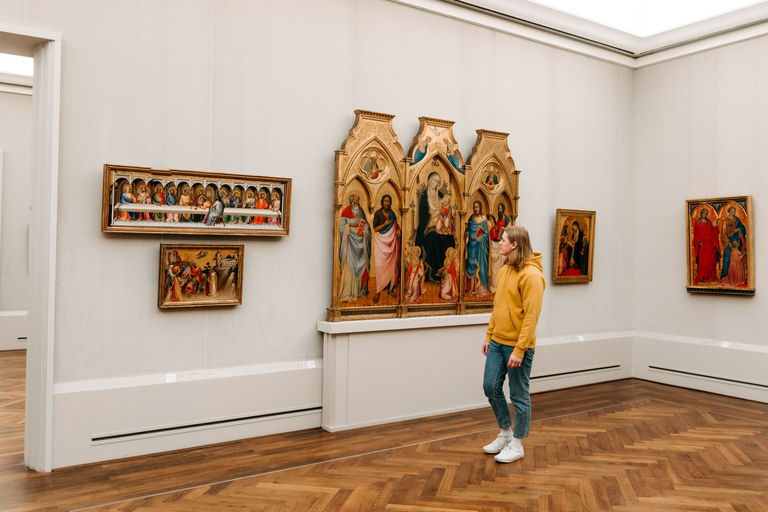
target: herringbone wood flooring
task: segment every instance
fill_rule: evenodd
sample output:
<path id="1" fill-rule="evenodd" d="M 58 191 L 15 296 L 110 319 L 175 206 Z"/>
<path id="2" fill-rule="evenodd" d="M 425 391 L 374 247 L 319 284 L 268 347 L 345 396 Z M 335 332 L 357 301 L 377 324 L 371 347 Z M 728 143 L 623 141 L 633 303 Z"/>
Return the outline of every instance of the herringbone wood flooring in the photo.
<path id="1" fill-rule="evenodd" d="M 97 506 L 88 510 L 157 511 L 278 510 L 402 510 L 420 511 L 461 510 L 494 511 L 504 510 L 551 511 L 611 510 L 768 511 L 768 405 L 630 379 L 533 395 L 534 420 L 524 459 L 508 465 L 499 464 L 479 449 L 497 434 L 489 408 L 333 434 L 316 429 L 259 438 L 226 444 L 57 471 L 44 475 L 25 471 L 19 462 L 0 467 L 0 511 L 67 510 Z M 20 460 L 18 415 L 0 413 L 0 419 L 15 418 L 17 425 L 0 425 L 0 456 Z M 0 400 L 18 413 L 18 395 L 7 403 L 6 356 L 0 352 Z"/>

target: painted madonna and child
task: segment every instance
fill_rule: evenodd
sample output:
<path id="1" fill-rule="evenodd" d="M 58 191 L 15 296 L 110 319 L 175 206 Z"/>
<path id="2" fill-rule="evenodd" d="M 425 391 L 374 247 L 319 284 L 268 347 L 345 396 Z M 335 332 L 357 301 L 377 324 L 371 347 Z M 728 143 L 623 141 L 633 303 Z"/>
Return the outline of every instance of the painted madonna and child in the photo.
<path id="1" fill-rule="evenodd" d="M 752 244 L 751 196 L 687 201 L 689 246 L 688 247 L 688 291 L 699 293 L 724 293 L 750 295 L 754 295 L 754 266 Z"/>

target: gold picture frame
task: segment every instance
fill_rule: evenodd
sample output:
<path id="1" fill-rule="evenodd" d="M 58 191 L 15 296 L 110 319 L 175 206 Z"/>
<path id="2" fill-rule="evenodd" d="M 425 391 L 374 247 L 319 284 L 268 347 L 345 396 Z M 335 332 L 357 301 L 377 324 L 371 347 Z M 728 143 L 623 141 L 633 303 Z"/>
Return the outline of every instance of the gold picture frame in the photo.
<path id="1" fill-rule="evenodd" d="M 553 269 L 553 283 L 560 284 L 585 283 L 591 282 L 593 278 L 594 248 L 596 212 L 592 211 L 556 209 Z"/>
<path id="2" fill-rule="evenodd" d="M 158 307 L 162 309 L 219 306 L 232 306 L 242 304 L 243 262 L 244 245 L 198 244 L 160 244 L 160 265 L 158 295 Z"/>
<path id="3" fill-rule="evenodd" d="M 686 200 L 687 248 L 687 292 L 698 293 L 755 296 L 754 254 L 754 229 L 752 210 L 752 195 L 708 199 Z"/>
<path id="4" fill-rule="evenodd" d="M 105 164 L 103 179 L 102 231 L 109 233 L 133 233 L 251 236 L 288 236 L 290 220 L 291 178 L 281 178 L 174 170 L 156 170 L 148 168 Z"/>

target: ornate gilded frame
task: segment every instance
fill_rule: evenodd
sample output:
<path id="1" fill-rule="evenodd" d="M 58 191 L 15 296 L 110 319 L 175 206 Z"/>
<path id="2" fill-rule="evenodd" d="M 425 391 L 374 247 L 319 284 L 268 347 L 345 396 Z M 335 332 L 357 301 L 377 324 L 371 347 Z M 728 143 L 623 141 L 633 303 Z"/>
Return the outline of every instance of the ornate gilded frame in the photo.
<path id="1" fill-rule="evenodd" d="M 400 316 L 400 304 L 402 299 L 401 230 L 403 216 L 406 211 L 403 195 L 405 168 L 404 153 L 392 126 L 393 115 L 361 110 L 356 110 L 354 124 L 340 149 L 335 152 L 334 225 L 332 306 L 328 310 L 328 320 L 343 320 L 394 317 Z M 390 226 L 376 225 L 378 219 L 394 217 Z M 385 215 L 385 196 L 390 200 L 389 213 Z"/>
<path id="2" fill-rule="evenodd" d="M 553 269 L 553 283 L 560 284 L 588 283 L 592 281 L 593 274 L 596 211 L 556 209 Z"/>
<path id="3" fill-rule="evenodd" d="M 109 233 L 134 233 L 251 236 L 288 236 L 290 222 L 291 178 L 281 178 L 175 170 L 155 170 L 149 168 L 104 164 L 103 180 L 102 231 Z"/>
<path id="4" fill-rule="evenodd" d="M 754 229 L 752 203 L 752 195 L 706 199 L 686 200 L 687 282 L 687 292 L 693 293 L 755 296 L 755 274 Z"/>
<path id="5" fill-rule="evenodd" d="M 244 245 L 204 244 L 160 244 L 160 265 L 158 289 L 158 308 L 167 309 L 221 306 L 233 306 L 242 304 L 243 263 Z"/>

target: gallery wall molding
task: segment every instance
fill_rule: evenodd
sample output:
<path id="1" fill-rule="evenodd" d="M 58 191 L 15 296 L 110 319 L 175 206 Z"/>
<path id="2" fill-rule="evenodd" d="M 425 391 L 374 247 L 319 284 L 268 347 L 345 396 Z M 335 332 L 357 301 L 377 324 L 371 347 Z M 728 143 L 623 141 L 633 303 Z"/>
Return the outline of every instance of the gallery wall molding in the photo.
<path id="1" fill-rule="evenodd" d="M 322 360 L 312 359 L 279 363 L 139 376 L 58 383 L 54 390 L 54 404 L 57 420 L 54 426 L 53 468 L 58 468 L 193 447 L 316 427 L 320 425 L 322 402 L 321 388 L 323 367 Z M 280 393 L 242 393 L 243 389 L 281 389 Z M 189 397 L 195 397 L 195 407 L 189 407 Z"/>
<path id="2" fill-rule="evenodd" d="M 31 27 L 0 23 L 0 46 L 5 52 L 34 58 L 33 133 L 31 170 L 33 186 L 38 193 L 33 195 L 30 237 L 30 283 L 31 289 L 29 315 L 30 330 L 27 351 L 27 385 L 25 415 L 25 464 L 36 471 L 48 471 L 52 469 L 53 380 L 56 296 L 56 255 L 59 155 L 59 133 L 62 35 L 58 32 Z"/>
<path id="3" fill-rule="evenodd" d="M 435 326 L 425 330 L 418 323 L 410 330 L 404 319 L 387 319 L 374 322 L 320 322 L 317 327 L 324 333 L 323 413 L 322 428 L 332 432 L 477 408 L 488 407 L 481 386 L 484 360 L 479 349 L 487 324 L 487 315 L 467 315 L 467 324 L 451 326 L 452 316 L 423 318 L 418 320 L 436 322 Z M 542 336 L 537 339 L 535 361 L 531 378 L 531 391 L 535 393 L 633 377 L 768 403 L 768 383 L 764 370 L 768 365 L 768 347 L 740 343 L 635 331 L 608 332 Z M 434 367 L 434 353 L 441 353 L 440 365 Z M 397 337 L 388 335 L 390 328 L 399 330 Z M 365 363 L 371 360 L 377 360 L 376 369 Z M 426 377 L 423 369 L 435 367 Z"/>
<path id="4" fill-rule="evenodd" d="M 553 9 L 523 1 L 516 2 L 517 16 L 508 13 L 509 7 L 494 0 L 468 2 L 449 0 L 388 0 L 392 2 L 511 35 L 632 69 L 636 69 L 748 40 L 768 35 L 768 7 L 757 5 L 653 36 L 645 38 L 636 37 Z"/>

